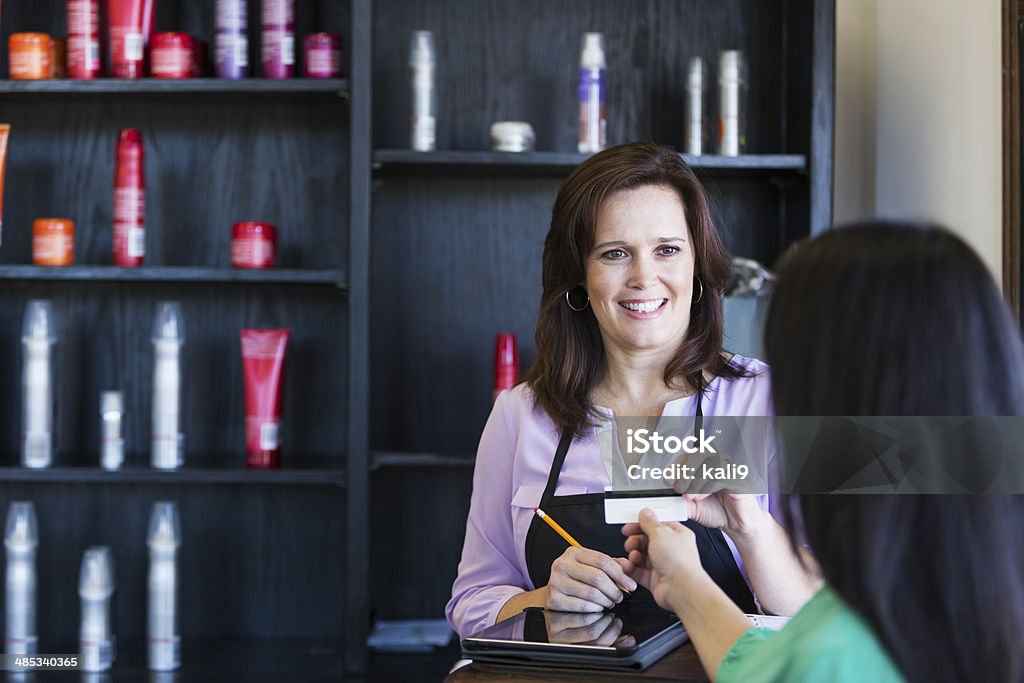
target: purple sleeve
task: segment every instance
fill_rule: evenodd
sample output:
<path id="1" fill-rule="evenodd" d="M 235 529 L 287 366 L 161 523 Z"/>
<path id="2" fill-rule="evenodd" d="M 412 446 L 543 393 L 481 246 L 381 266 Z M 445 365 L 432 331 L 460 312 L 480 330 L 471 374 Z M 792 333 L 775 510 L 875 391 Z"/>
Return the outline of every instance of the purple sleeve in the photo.
<path id="1" fill-rule="evenodd" d="M 452 596 L 445 608 L 446 620 L 462 638 L 495 623 L 499 612 L 509 598 L 526 590 L 529 584 L 518 567 L 511 512 L 513 465 L 516 450 L 517 434 L 510 410 L 515 400 L 510 392 L 503 392 L 497 400 L 481 436 L 475 464 L 472 494 L 461 561 L 452 589 Z"/>

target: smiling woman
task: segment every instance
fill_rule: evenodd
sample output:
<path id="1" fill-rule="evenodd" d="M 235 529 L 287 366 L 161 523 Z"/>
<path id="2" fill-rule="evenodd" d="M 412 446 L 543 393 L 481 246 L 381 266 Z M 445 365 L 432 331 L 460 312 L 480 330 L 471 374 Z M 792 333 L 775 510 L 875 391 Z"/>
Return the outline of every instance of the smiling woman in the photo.
<path id="1" fill-rule="evenodd" d="M 658 417 L 769 415 L 770 407 L 768 368 L 758 361 L 724 353 L 721 296 L 730 262 L 711 220 L 703 187 L 676 151 L 649 143 L 630 143 L 600 152 L 579 166 L 564 183 L 555 202 L 543 256 L 542 295 L 535 338 L 538 355 L 523 384 L 499 395 L 480 441 L 462 561 L 445 614 L 463 637 L 534 605 L 560 611 L 599 612 L 626 600 L 651 600 L 630 576 L 636 568 L 625 558 L 618 527 L 605 524 L 603 491 L 612 481 L 627 482 L 627 467 L 645 464 L 615 445 L 619 439 L 614 416 Z M 756 610 L 752 590 L 760 590 L 757 576 L 749 585 L 740 570 L 738 550 L 719 530 L 688 522 L 697 536 L 701 561 L 715 581 L 745 612 Z M 547 513 L 583 546 L 573 548 L 534 516 L 537 507 Z M 783 614 L 791 603 L 773 603 L 776 592 L 758 595 L 764 607 Z M 765 436 L 765 457 L 774 455 L 774 443 Z M 765 498 L 750 513 L 764 516 Z"/>

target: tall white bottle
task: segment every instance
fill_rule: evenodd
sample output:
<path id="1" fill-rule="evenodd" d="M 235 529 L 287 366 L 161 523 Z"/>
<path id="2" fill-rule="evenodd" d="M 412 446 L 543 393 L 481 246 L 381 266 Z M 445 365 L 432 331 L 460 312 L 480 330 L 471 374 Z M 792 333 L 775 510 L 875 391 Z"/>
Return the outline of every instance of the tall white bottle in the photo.
<path id="1" fill-rule="evenodd" d="M 410 138 L 410 148 L 415 151 L 432 151 L 436 149 L 436 130 L 435 53 L 433 32 L 424 30 L 413 31 L 410 42 L 410 86 L 411 106 L 410 121 L 411 125 Z"/>
<path id="2" fill-rule="evenodd" d="M 151 459 L 153 468 L 168 470 L 180 467 L 184 458 L 183 437 L 180 421 L 181 368 L 180 363 L 180 351 L 185 342 L 184 323 L 179 304 L 175 302 L 159 302 L 156 312 L 152 340 L 154 351 L 154 372 L 152 408 Z"/>
<path id="3" fill-rule="evenodd" d="M 7 561 L 6 573 L 5 632 L 5 653 L 31 655 L 37 653 L 36 614 L 36 578 L 35 555 L 38 542 L 36 518 L 33 503 L 17 501 L 10 504 L 5 525 L 5 542 Z"/>
<path id="4" fill-rule="evenodd" d="M 80 573 L 79 592 L 81 603 L 80 646 L 79 654 L 81 670 L 93 672 L 106 671 L 111 667 L 116 655 L 115 641 L 110 620 L 110 600 L 115 588 L 114 570 L 110 548 L 106 546 L 95 546 L 87 549 L 83 556 Z"/>
<path id="5" fill-rule="evenodd" d="M 580 75 L 578 93 L 579 100 L 578 135 L 578 153 L 594 153 L 603 150 L 606 145 L 605 90 L 606 65 L 602 33 L 588 32 L 583 37 L 580 62 Z"/>
<path id="6" fill-rule="evenodd" d="M 180 667 L 180 639 L 177 616 L 177 586 L 176 553 L 180 543 L 180 525 L 175 502 L 155 502 L 151 513 L 148 534 L 149 557 L 147 634 L 148 644 L 148 667 L 154 671 L 170 671 Z"/>
<path id="7" fill-rule="evenodd" d="M 44 300 L 33 300 L 28 302 L 24 315 L 22 340 L 23 354 L 22 394 L 23 398 L 22 465 L 31 468 L 43 468 L 51 465 L 53 449 L 53 382 L 51 363 L 51 349 L 56 340 L 55 328 L 51 303 Z"/>

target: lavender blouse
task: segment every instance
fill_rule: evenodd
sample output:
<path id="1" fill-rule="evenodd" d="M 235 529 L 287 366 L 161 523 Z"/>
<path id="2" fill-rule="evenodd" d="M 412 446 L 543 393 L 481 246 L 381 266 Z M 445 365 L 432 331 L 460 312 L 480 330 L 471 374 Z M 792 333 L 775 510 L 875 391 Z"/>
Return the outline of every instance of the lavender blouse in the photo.
<path id="1" fill-rule="evenodd" d="M 513 595 L 535 589 L 529 577 L 525 553 L 526 535 L 543 492 L 560 437 L 559 429 L 541 407 L 535 405 L 532 392 L 524 383 L 499 395 L 481 436 L 476 459 L 472 495 L 461 562 L 445 612 L 449 624 L 463 637 L 495 623 L 500 610 Z M 760 361 L 735 355 L 732 362 L 754 373 L 753 377 L 730 380 L 715 377 L 705 390 L 702 407 L 705 416 L 766 416 L 772 414 L 768 366 Z M 556 488 L 555 496 L 602 492 L 610 482 L 595 428 L 583 438 L 575 438 L 569 450 Z M 662 416 L 693 415 L 696 410 L 696 395 L 667 402 Z M 738 565 L 742 567 L 737 549 L 726 536 Z M 769 506 L 765 495 L 761 506 Z"/>

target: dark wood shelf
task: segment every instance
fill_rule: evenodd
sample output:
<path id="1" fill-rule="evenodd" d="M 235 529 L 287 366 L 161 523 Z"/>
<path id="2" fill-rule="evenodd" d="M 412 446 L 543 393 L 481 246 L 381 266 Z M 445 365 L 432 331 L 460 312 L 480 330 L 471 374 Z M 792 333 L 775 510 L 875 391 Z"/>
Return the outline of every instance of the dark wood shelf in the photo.
<path id="1" fill-rule="evenodd" d="M 445 150 L 430 152 L 419 152 L 396 149 L 377 149 L 373 156 L 373 170 L 379 174 L 406 175 L 426 174 L 469 175 L 499 175 L 564 176 L 590 156 L 576 153 L 544 152 L 510 153 L 506 152 Z M 714 155 L 692 156 L 683 154 L 683 158 L 695 170 L 711 175 L 726 174 L 801 174 L 807 172 L 807 158 L 803 155 L 747 155 L 732 157 Z"/>
<path id="2" fill-rule="evenodd" d="M 204 78 L 196 79 L 155 79 L 149 78 L 129 80 L 125 79 L 100 78 L 91 80 L 73 80 L 69 79 L 49 80 L 0 80 L 0 96 L 14 94 L 57 94 L 61 95 L 130 94 L 158 95 L 163 94 L 220 94 L 237 95 L 242 94 L 265 95 L 335 95 L 348 99 L 350 82 L 346 79 L 265 79 L 259 78 L 237 79 Z"/>
<path id="3" fill-rule="evenodd" d="M 392 451 L 372 451 L 370 455 L 370 470 L 376 470 L 381 468 L 404 467 L 463 467 L 472 468 L 475 463 L 474 455 L 458 456 L 449 456 L 430 453 L 396 452 Z"/>
<path id="4" fill-rule="evenodd" d="M 78 265 L 62 267 L 22 265 L 0 265 L 0 281 L 15 281 L 32 280 L 55 281 L 142 282 L 254 283 L 317 285 L 330 285 L 343 290 L 347 289 L 342 270 L 260 269 L 245 269 L 181 266 L 153 266 L 129 267 Z"/>
<path id="5" fill-rule="evenodd" d="M 181 646 L 181 667 L 174 672 L 158 673 L 148 671 L 146 660 L 146 640 L 139 638 L 119 638 L 117 642 L 117 657 L 109 672 L 97 676 L 95 680 L 116 683 L 124 681 L 183 683 L 194 681 L 256 682 L 297 681 L 336 681 L 344 679 L 344 662 L 340 641 L 325 639 L 293 639 L 183 638 Z M 37 682 L 78 680 L 79 672 L 40 671 L 30 675 Z M 67 643 L 60 651 L 77 652 L 77 643 Z"/>
<path id="6" fill-rule="evenodd" d="M 19 466 L 13 458 L 5 458 L 0 468 L 0 482 L 59 483 L 166 484 L 303 485 L 318 485 L 344 488 L 347 482 L 342 458 L 309 458 L 282 456 L 282 468 L 269 470 L 247 469 L 244 456 L 192 456 L 186 454 L 184 466 L 177 470 L 164 471 L 150 468 L 148 455 L 126 456 L 126 463 L 117 471 L 106 471 L 98 466 L 64 465 L 58 460 L 50 468 L 32 469 Z"/>

